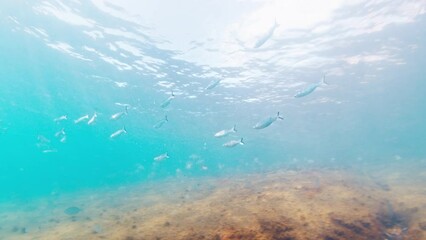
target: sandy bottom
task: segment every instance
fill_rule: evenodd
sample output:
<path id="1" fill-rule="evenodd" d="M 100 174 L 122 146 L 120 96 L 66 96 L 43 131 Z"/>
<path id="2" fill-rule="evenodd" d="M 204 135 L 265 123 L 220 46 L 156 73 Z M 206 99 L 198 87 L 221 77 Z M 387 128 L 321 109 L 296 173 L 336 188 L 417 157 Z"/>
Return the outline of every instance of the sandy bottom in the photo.
<path id="1" fill-rule="evenodd" d="M 424 161 L 421 166 L 406 166 L 402 163 L 385 166 L 369 167 L 369 171 L 345 169 L 316 168 L 307 170 L 293 169 L 278 170 L 273 172 L 223 178 L 184 179 L 178 178 L 169 181 L 122 187 L 118 189 L 106 189 L 70 195 L 55 196 L 25 203 L 14 203 L 0 205 L 0 239 L 8 240 L 43 239 L 119 239 L 128 240 L 151 239 L 212 239 L 219 240 L 242 239 L 278 239 L 283 240 L 310 239 L 314 240 L 361 239 L 402 239 L 417 240 L 426 239 L 426 169 Z M 66 214 L 64 210 L 71 206 L 80 207 L 82 211 L 72 216 Z"/>

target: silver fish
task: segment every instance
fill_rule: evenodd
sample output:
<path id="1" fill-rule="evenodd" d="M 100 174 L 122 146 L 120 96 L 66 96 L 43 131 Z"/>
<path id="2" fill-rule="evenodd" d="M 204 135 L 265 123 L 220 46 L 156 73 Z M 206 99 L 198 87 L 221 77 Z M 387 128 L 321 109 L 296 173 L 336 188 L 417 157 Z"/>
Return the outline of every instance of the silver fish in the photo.
<path id="1" fill-rule="evenodd" d="M 55 122 L 59 122 L 62 121 L 67 120 L 67 115 L 62 115 L 64 116 L 61 116 L 57 118 L 54 119 Z"/>
<path id="2" fill-rule="evenodd" d="M 94 114 L 87 123 L 88 125 L 92 125 L 95 121 L 97 117 L 97 113 L 95 112 Z"/>
<path id="3" fill-rule="evenodd" d="M 157 128 L 161 128 L 164 124 L 168 122 L 168 118 L 166 114 L 164 118 L 165 119 L 163 119 L 155 124 L 153 127 L 154 128 L 159 129 Z"/>
<path id="4" fill-rule="evenodd" d="M 304 89 L 301 90 L 294 95 L 295 98 L 298 98 L 306 96 L 310 94 L 314 91 L 316 90 L 316 88 L 322 85 L 328 85 L 328 84 L 325 80 L 325 75 L 324 75 L 321 81 L 317 83 L 310 85 Z"/>
<path id="5" fill-rule="evenodd" d="M 218 80 L 214 80 L 211 82 L 209 84 L 206 88 L 206 90 L 210 90 L 216 87 L 220 83 L 221 79 L 216 79 Z"/>
<path id="6" fill-rule="evenodd" d="M 75 120 L 74 121 L 75 124 L 77 124 L 85 120 L 89 119 L 89 115 L 87 114 Z"/>
<path id="7" fill-rule="evenodd" d="M 236 146 L 239 145 L 244 145 L 243 138 L 239 139 L 241 140 L 232 140 L 223 144 L 222 146 L 225 147 L 231 148 Z"/>
<path id="8" fill-rule="evenodd" d="M 175 97 L 174 93 L 172 92 L 170 97 L 163 102 L 160 106 L 162 108 L 166 108 L 171 102 Z"/>
<path id="9" fill-rule="evenodd" d="M 269 40 L 272 36 L 275 30 L 279 25 L 277 23 L 275 18 L 274 24 L 264 35 L 257 40 L 254 46 L 254 48 L 258 48 L 260 47 Z"/>
<path id="10" fill-rule="evenodd" d="M 259 122 L 255 125 L 252 127 L 255 129 L 261 129 L 265 128 L 269 126 L 278 119 L 283 120 L 283 117 L 281 117 L 279 112 L 277 112 L 277 115 L 273 117 L 269 117 Z"/>
<path id="11" fill-rule="evenodd" d="M 111 116 L 111 117 L 112 120 L 116 120 L 120 119 L 123 115 L 127 115 L 128 113 L 128 106 L 125 106 L 125 111 L 116 113 Z"/>
<path id="12" fill-rule="evenodd" d="M 126 108 L 130 107 L 130 104 L 124 103 L 123 103 L 116 102 L 115 105 L 124 107 L 128 107 Z"/>
<path id="13" fill-rule="evenodd" d="M 127 131 L 125 127 L 123 125 L 123 128 L 119 130 L 118 130 L 110 135 L 111 140 L 112 139 L 117 137 L 123 134 L 127 134 Z"/>
<path id="14" fill-rule="evenodd" d="M 66 134 L 63 127 L 62 129 L 61 129 L 61 130 L 55 133 L 55 137 L 58 138 L 62 136 L 65 136 Z"/>
<path id="15" fill-rule="evenodd" d="M 237 132 L 236 127 L 236 125 L 235 125 L 230 129 L 228 129 L 222 130 L 216 133 L 215 134 L 214 136 L 218 138 L 227 136 L 232 133 L 236 133 Z"/>
<path id="16" fill-rule="evenodd" d="M 54 153 L 58 151 L 55 149 L 47 149 L 42 151 L 44 153 Z"/>
<path id="17" fill-rule="evenodd" d="M 155 161 L 161 161 L 169 158 L 169 156 L 167 152 L 165 153 L 155 157 L 154 158 Z"/>

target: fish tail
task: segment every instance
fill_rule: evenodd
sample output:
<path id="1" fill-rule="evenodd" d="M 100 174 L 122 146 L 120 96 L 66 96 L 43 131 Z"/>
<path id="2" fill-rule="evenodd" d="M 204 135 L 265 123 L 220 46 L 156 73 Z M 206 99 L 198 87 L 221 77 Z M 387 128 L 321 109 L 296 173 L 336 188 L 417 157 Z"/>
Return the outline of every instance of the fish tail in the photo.
<path id="1" fill-rule="evenodd" d="M 233 132 L 237 132 L 236 125 L 235 123 L 232 129 Z"/>
<path id="2" fill-rule="evenodd" d="M 128 115 L 128 106 L 126 104 L 125 109 L 125 114 Z"/>
<path id="3" fill-rule="evenodd" d="M 173 91 L 171 91 L 171 96 L 174 97 L 175 96 Z"/>
<path id="4" fill-rule="evenodd" d="M 242 139 L 241 137 L 240 142 L 239 144 L 244 145 L 245 144 L 243 140 L 243 137 Z"/>
<path id="5" fill-rule="evenodd" d="M 127 133 L 127 130 L 125 126 L 123 126 L 123 129 L 122 129 L 124 133 L 128 134 Z"/>
<path id="6" fill-rule="evenodd" d="M 167 123 L 168 121 L 168 116 L 166 114 L 164 119 Z"/>
<path id="7" fill-rule="evenodd" d="M 283 120 L 284 119 L 281 115 L 280 117 L 280 112 L 277 112 L 277 119 Z"/>

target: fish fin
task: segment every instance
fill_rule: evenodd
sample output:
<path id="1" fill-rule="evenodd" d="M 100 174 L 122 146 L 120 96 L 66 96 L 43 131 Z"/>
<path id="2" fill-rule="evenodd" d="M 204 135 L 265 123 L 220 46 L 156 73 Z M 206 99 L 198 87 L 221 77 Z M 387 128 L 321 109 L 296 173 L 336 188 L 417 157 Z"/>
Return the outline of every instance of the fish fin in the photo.
<path id="1" fill-rule="evenodd" d="M 283 120 L 284 119 L 281 115 L 280 117 L 280 112 L 277 112 L 277 119 Z"/>
<path id="2" fill-rule="evenodd" d="M 240 142 L 239 144 L 244 145 L 245 144 L 243 140 L 243 137 L 242 139 L 241 137 Z"/>

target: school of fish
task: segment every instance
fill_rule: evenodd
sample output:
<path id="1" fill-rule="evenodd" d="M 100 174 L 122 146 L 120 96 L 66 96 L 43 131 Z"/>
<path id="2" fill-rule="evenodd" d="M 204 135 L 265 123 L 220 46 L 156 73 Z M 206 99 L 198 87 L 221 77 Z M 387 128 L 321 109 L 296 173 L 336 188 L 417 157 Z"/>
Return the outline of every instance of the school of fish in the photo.
<path id="1" fill-rule="evenodd" d="M 236 139 L 237 128 L 235 124 L 230 128 L 220 130 L 213 135 L 216 138 L 225 138 L 232 135 L 234 139 L 225 142 L 221 145 L 226 148 L 232 148 L 245 145 L 242 137 Z M 301 89 L 295 93 L 294 98 L 299 98 L 304 97 L 314 92 L 317 88 L 328 84 L 325 80 L 325 74 L 320 81 Z M 256 130 L 260 130 L 268 127 L 278 120 L 285 120 L 278 111 L 277 114 L 273 116 L 269 116 L 256 123 L 252 128 Z M 264 45 L 272 36 L 278 25 L 276 20 L 271 28 L 260 37 L 258 39 L 252 47 L 256 49 Z M 85 122 L 88 125 L 95 125 L 99 114 L 95 111 L 92 115 L 86 114 L 81 115 L 72 122 L 77 125 Z M 117 121 L 128 115 L 130 105 L 126 103 L 116 103 L 114 104 L 125 109 L 112 114 L 110 118 L 111 121 Z M 129 133 L 124 125 L 119 129 L 110 134 L 109 138 L 112 140 Z M 173 91 L 172 91 L 169 97 L 162 102 L 159 106 L 163 109 L 167 108 L 172 103 L 176 96 Z M 67 139 L 66 129 L 62 128 L 54 135 L 61 143 L 65 143 Z M 168 116 L 164 114 L 164 118 L 156 122 L 153 126 L 154 129 L 159 129 L 169 122 Z M 215 88 L 220 84 L 222 79 L 215 79 L 208 84 L 204 89 L 206 91 L 210 91 Z M 152 158 L 156 162 L 160 162 L 171 157 L 166 152 Z M 59 125 L 63 122 L 68 120 L 68 115 L 63 115 L 53 119 L 54 122 Z M 48 146 L 49 140 L 43 136 L 40 135 L 38 145 L 43 146 Z M 57 152 L 57 150 L 44 147 L 41 151 L 45 153 Z"/>

